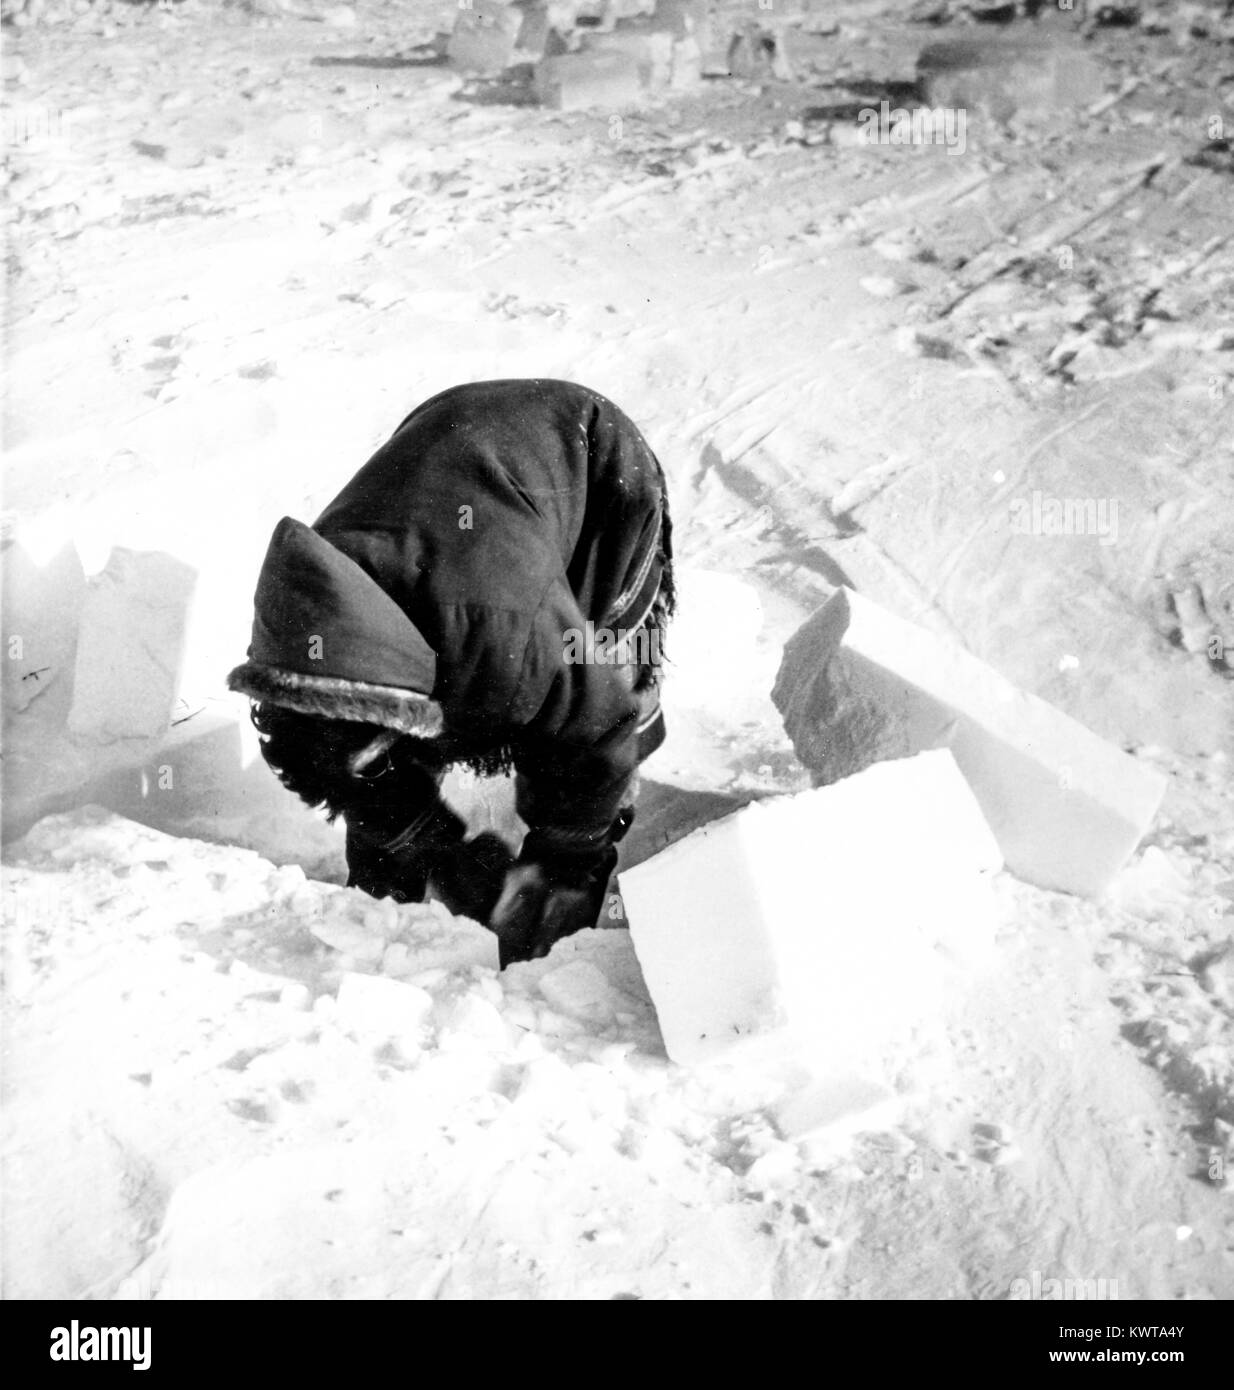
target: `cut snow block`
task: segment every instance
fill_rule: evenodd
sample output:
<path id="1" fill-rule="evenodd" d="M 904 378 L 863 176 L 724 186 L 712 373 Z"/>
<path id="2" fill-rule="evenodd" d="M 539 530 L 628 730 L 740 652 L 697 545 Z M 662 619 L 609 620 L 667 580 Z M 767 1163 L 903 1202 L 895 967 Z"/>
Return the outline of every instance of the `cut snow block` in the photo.
<path id="1" fill-rule="evenodd" d="M 693 39 L 701 51 L 708 52 L 717 44 L 718 38 L 707 0 L 656 0 L 652 21 L 652 27 L 671 33 L 678 39 L 688 37 Z"/>
<path id="2" fill-rule="evenodd" d="M 785 57 L 776 34 L 766 27 L 749 25 L 730 36 L 725 67 L 726 75 L 743 80 L 762 81 L 773 79 L 792 80 L 785 63 Z"/>
<path id="3" fill-rule="evenodd" d="M 38 561 L 20 541 L 5 543 L 0 561 L 4 658 L 2 684 L 5 718 L 24 710 L 55 681 L 72 673 L 79 620 L 87 583 L 76 547 L 68 541 L 54 554 Z"/>
<path id="4" fill-rule="evenodd" d="M 161 735 L 168 729 L 177 693 L 189 609 L 197 572 L 170 554 L 114 548 L 103 571 L 89 581 L 82 606 L 75 662 L 73 698 L 67 722 L 71 735 L 100 742 Z"/>
<path id="5" fill-rule="evenodd" d="M 584 34 L 581 41 L 583 52 L 589 54 L 620 54 L 636 63 L 642 88 L 647 91 L 662 90 L 671 84 L 674 52 L 673 35 L 663 31 L 628 29 L 618 29 L 607 33 Z"/>
<path id="6" fill-rule="evenodd" d="M 602 107 L 622 107 L 637 104 L 644 95 L 645 88 L 640 61 L 626 52 L 592 52 L 566 54 L 545 59 L 536 65 L 534 84 L 537 99 L 541 104 L 557 110 L 572 110 Z"/>
<path id="7" fill-rule="evenodd" d="M 1073 44 L 1062 45 L 1047 41 L 997 39 L 959 38 L 928 45 L 918 55 L 916 73 L 928 107 L 982 110 L 997 120 L 1004 120 L 1016 113 L 1051 115 L 1089 105 L 1104 94 L 1104 71 L 1098 62 Z"/>
<path id="8" fill-rule="evenodd" d="M 896 617 L 849 590 L 840 589 L 788 642 L 772 694 L 798 755 L 819 784 L 831 784 L 878 761 L 945 746 L 951 750 L 997 838 L 1009 870 L 1030 883 L 1087 896 L 1099 895 L 1126 861 L 1153 820 L 1165 792 L 1166 779 L 1039 698 L 1022 691 L 957 644 Z"/>
<path id="9" fill-rule="evenodd" d="M 950 753 L 942 750 L 875 766 L 834 786 L 756 803 L 691 835 L 621 876 L 631 935 L 670 1058 L 685 1065 L 714 1059 L 754 1038 L 784 1040 L 803 1057 L 821 1061 L 827 1077 L 885 1080 L 885 1059 L 918 1028 L 940 1017 L 948 958 L 969 966 L 989 950 L 997 912 L 989 879 L 1002 866 L 998 847 Z"/>
<path id="10" fill-rule="evenodd" d="M 600 969 L 589 960 L 575 959 L 542 976 L 538 983 L 539 991 L 549 1005 L 561 1013 L 589 1024 L 602 1027 L 612 1022 L 616 1012 L 625 1002 Z"/>
<path id="11" fill-rule="evenodd" d="M 513 62 L 516 45 L 524 22 L 524 9 L 511 4 L 498 3 L 494 0 L 472 0 L 458 10 L 447 48 L 447 58 L 452 67 L 482 75 L 498 75 Z"/>
<path id="12" fill-rule="evenodd" d="M 650 22 L 651 29 L 669 33 L 674 39 L 673 73 L 672 84 L 674 88 L 682 88 L 695 83 L 701 78 L 705 55 L 711 55 L 718 42 L 715 28 L 710 16 L 707 0 L 657 0 Z"/>
<path id="13" fill-rule="evenodd" d="M 674 40 L 670 76 L 670 87 L 675 91 L 684 91 L 696 86 L 702 79 L 702 50 L 698 41 L 691 34 Z"/>

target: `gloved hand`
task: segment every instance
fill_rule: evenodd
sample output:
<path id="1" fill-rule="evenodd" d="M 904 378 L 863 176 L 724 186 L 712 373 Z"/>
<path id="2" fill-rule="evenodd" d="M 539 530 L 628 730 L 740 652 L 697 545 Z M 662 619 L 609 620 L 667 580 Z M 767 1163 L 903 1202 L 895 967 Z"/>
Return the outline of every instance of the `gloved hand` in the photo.
<path id="1" fill-rule="evenodd" d="M 502 892 L 507 874 L 514 864 L 514 858 L 504 840 L 493 832 L 484 832 L 467 842 L 458 842 L 438 852 L 427 865 L 427 881 L 432 893 L 454 914 L 468 917 L 480 923 L 487 923 Z"/>
<path id="2" fill-rule="evenodd" d="M 555 942 L 582 929 L 594 927 L 601 913 L 610 876 L 618 858 L 609 835 L 596 844 L 566 844 L 534 831 L 528 834 L 518 861 L 506 872 L 502 892 L 487 922 L 498 937 L 500 967 L 545 956 Z"/>

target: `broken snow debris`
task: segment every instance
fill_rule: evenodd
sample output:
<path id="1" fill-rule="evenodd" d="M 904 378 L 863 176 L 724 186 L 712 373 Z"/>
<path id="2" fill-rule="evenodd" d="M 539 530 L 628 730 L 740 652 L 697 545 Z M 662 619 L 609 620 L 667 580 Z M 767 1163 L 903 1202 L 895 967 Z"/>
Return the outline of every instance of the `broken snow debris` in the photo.
<path id="1" fill-rule="evenodd" d="M 894 298 L 913 291 L 916 287 L 913 283 L 900 277 L 878 274 L 861 277 L 858 283 L 865 292 L 873 297 L 882 298 Z"/>
<path id="2" fill-rule="evenodd" d="M 575 960 L 541 977 L 538 983 L 539 991 L 548 1003 L 560 1013 L 592 1025 L 605 1026 L 611 1023 L 622 1002 L 621 996 L 615 991 L 602 971 L 589 961 Z"/>
<path id="3" fill-rule="evenodd" d="M 386 947 L 386 942 L 382 935 L 365 924 L 351 920 L 343 916 L 330 915 L 311 923 L 309 930 L 321 941 L 360 964 L 375 966 L 382 960 Z"/>

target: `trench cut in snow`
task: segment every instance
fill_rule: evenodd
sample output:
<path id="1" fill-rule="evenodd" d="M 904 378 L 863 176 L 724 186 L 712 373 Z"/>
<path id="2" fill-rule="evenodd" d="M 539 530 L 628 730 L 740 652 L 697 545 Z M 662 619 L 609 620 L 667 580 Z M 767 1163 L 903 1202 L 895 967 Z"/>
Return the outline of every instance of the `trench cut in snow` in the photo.
<path id="1" fill-rule="evenodd" d="M 891 1082 L 887 1062 L 920 1026 L 932 1026 L 941 1017 L 949 961 L 965 967 L 981 960 L 992 941 L 996 910 L 991 879 L 1003 864 L 998 845 L 949 751 L 939 750 L 876 766 L 829 787 L 753 804 L 696 832 L 621 877 L 633 942 L 658 1016 L 668 1055 L 682 1065 L 715 1060 L 750 1039 L 777 1039 L 818 1077 L 835 1082 Z"/>

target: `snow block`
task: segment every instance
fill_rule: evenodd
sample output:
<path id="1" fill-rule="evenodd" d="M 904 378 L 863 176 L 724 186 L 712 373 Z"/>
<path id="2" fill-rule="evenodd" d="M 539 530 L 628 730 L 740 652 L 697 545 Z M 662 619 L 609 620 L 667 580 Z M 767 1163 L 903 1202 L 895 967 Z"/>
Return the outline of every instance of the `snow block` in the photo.
<path id="1" fill-rule="evenodd" d="M 77 549 L 69 542 L 39 563 L 19 541 L 5 542 L 0 560 L 4 660 L 2 670 L 3 709 L 6 719 L 25 709 L 54 682 L 72 673 L 80 613 L 87 585 Z"/>
<path id="2" fill-rule="evenodd" d="M 374 967 L 383 960 L 387 947 L 386 939 L 372 927 L 361 921 L 353 920 L 341 912 L 310 923 L 309 930 L 318 939 L 357 963 Z M 328 901 L 321 906 L 327 911 L 334 911 Z"/>
<path id="3" fill-rule="evenodd" d="M 575 959 L 542 976 L 538 983 L 539 991 L 549 1005 L 564 1015 L 598 1027 L 606 1026 L 613 1021 L 615 1014 L 624 1002 L 600 969 L 589 960 Z"/>
<path id="4" fill-rule="evenodd" d="M 591 51 L 550 57 L 537 64 L 534 82 L 536 96 L 541 104 L 557 110 L 573 110 L 600 107 L 621 107 L 637 104 L 643 97 L 645 90 L 641 63 L 628 53 Z"/>
<path id="5" fill-rule="evenodd" d="M 677 90 L 688 88 L 701 80 L 705 56 L 711 55 L 717 41 L 716 30 L 711 18 L 706 0 L 658 0 L 649 23 L 652 30 L 670 34 L 673 39 L 673 56 L 671 86 Z"/>
<path id="6" fill-rule="evenodd" d="M 714 41 L 713 34 L 714 28 L 707 0 L 656 0 L 652 21 L 652 27 L 672 34 L 676 37 L 693 36 L 700 46 L 706 48 Z"/>
<path id="7" fill-rule="evenodd" d="M 646 91 L 664 90 L 672 81 L 674 42 L 672 35 L 661 31 L 626 29 L 618 29 L 608 33 L 584 34 L 582 38 L 582 52 L 589 54 L 620 54 L 637 64 L 641 88 Z"/>
<path id="8" fill-rule="evenodd" d="M 75 665 L 73 699 L 66 723 L 70 734 L 99 741 L 162 735 L 168 729 L 177 693 L 189 609 L 196 578 L 195 570 L 168 554 L 115 548 L 102 572 L 89 582 L 82 606 Z"/>
<path id="9" fill-rule="evenodd" d="M 682 49 L 692 55 L 691 61 L 697 65 L 700 74 L 705 72 L 711 75 L 728 75 L 727 57 L 732 37 L 731 26 L 712 16 L 708 0 L 656 0 L 652 27 L 672 34 Z"/>
<path id="10" fill-rule="evenodd" d="M 841 589 L 800 628 L 787 645 L 772 695 L 798 755 L 819 784 L 831 784 L 877 762 L 945 746 L 951 750 L 998 841 L 1009 870 L 1030 883 L 1087 896 L 1099 895 L 1126 861 L 1153 820 L 1164 793 L 1167 780 L 1039 698 L 1022 691 L 957 644 L 900 619 L 849 590 Z"/>
<path id="11" fill-rule="evenodd" d="M 782 68 L 777 59 L 777 41 L 775 35 L 761 27 L 751 26 L 731 35 L 726 56 L 725 71 L 731 77 L 754 81 L 765 81 L 782 75 Z"/>
<path id="12" fill-rule="evenodd" d="M 997 120 L 1005 120 L 1018 112 L 1048 115 L 1073 110 L 1098 100 L 1104 94 L 1104 73 L 1099 63 L 1075 46 L 1027 40 L 961 38 L 928 45 L 918 54 L 917 73 L 927 106 L 983 110 Z"/>
<path id="13" fill-rule="evenodd" d="M 606 13 L 616 25 L 639 20 L 653 15 L 657 9 L 656 0 L 609 0 L 606 9 Z"/>
<path id="14" fill-rule="evenodd" d="M 785 1038 L 800 1055 L 821 1064 L 824 1078 L 886 1080 L 887 1057 L 920 1025 L 939 1018 L 948 956 L 969 965 L 989 948 L 996 916 L 990 879 L 1002 863 L 997 845 L 950 753 L 942 750 L 876 766 L 833 786 L 754 804 L 691 835 L 621 876 L 631 935 L 670 1058 L 684 1065 L 713 1060 L 749 1039 Z"/>
<path id="15" fill-rule="evenodd" d="M 524 11 L 519 7 L 490 0 L 471 0 L 466 6 L 459 9 L 447 47 L 447 57 L 451 66 L 469 72 L 484 75 L 497 75 L 512 63 L 520 32 L 524 23 Z"/>
<path id="16" fill-rule="evenodd" d="M 522 18 L 513 51 L 508 60 L 507 66 L 533 63 L 544 57 L 567 51 L 567 41 L 554 23 L 554 14 L 547 5 L 536 0 L 514 0 L 514 8 L 521 13 Z"/>

